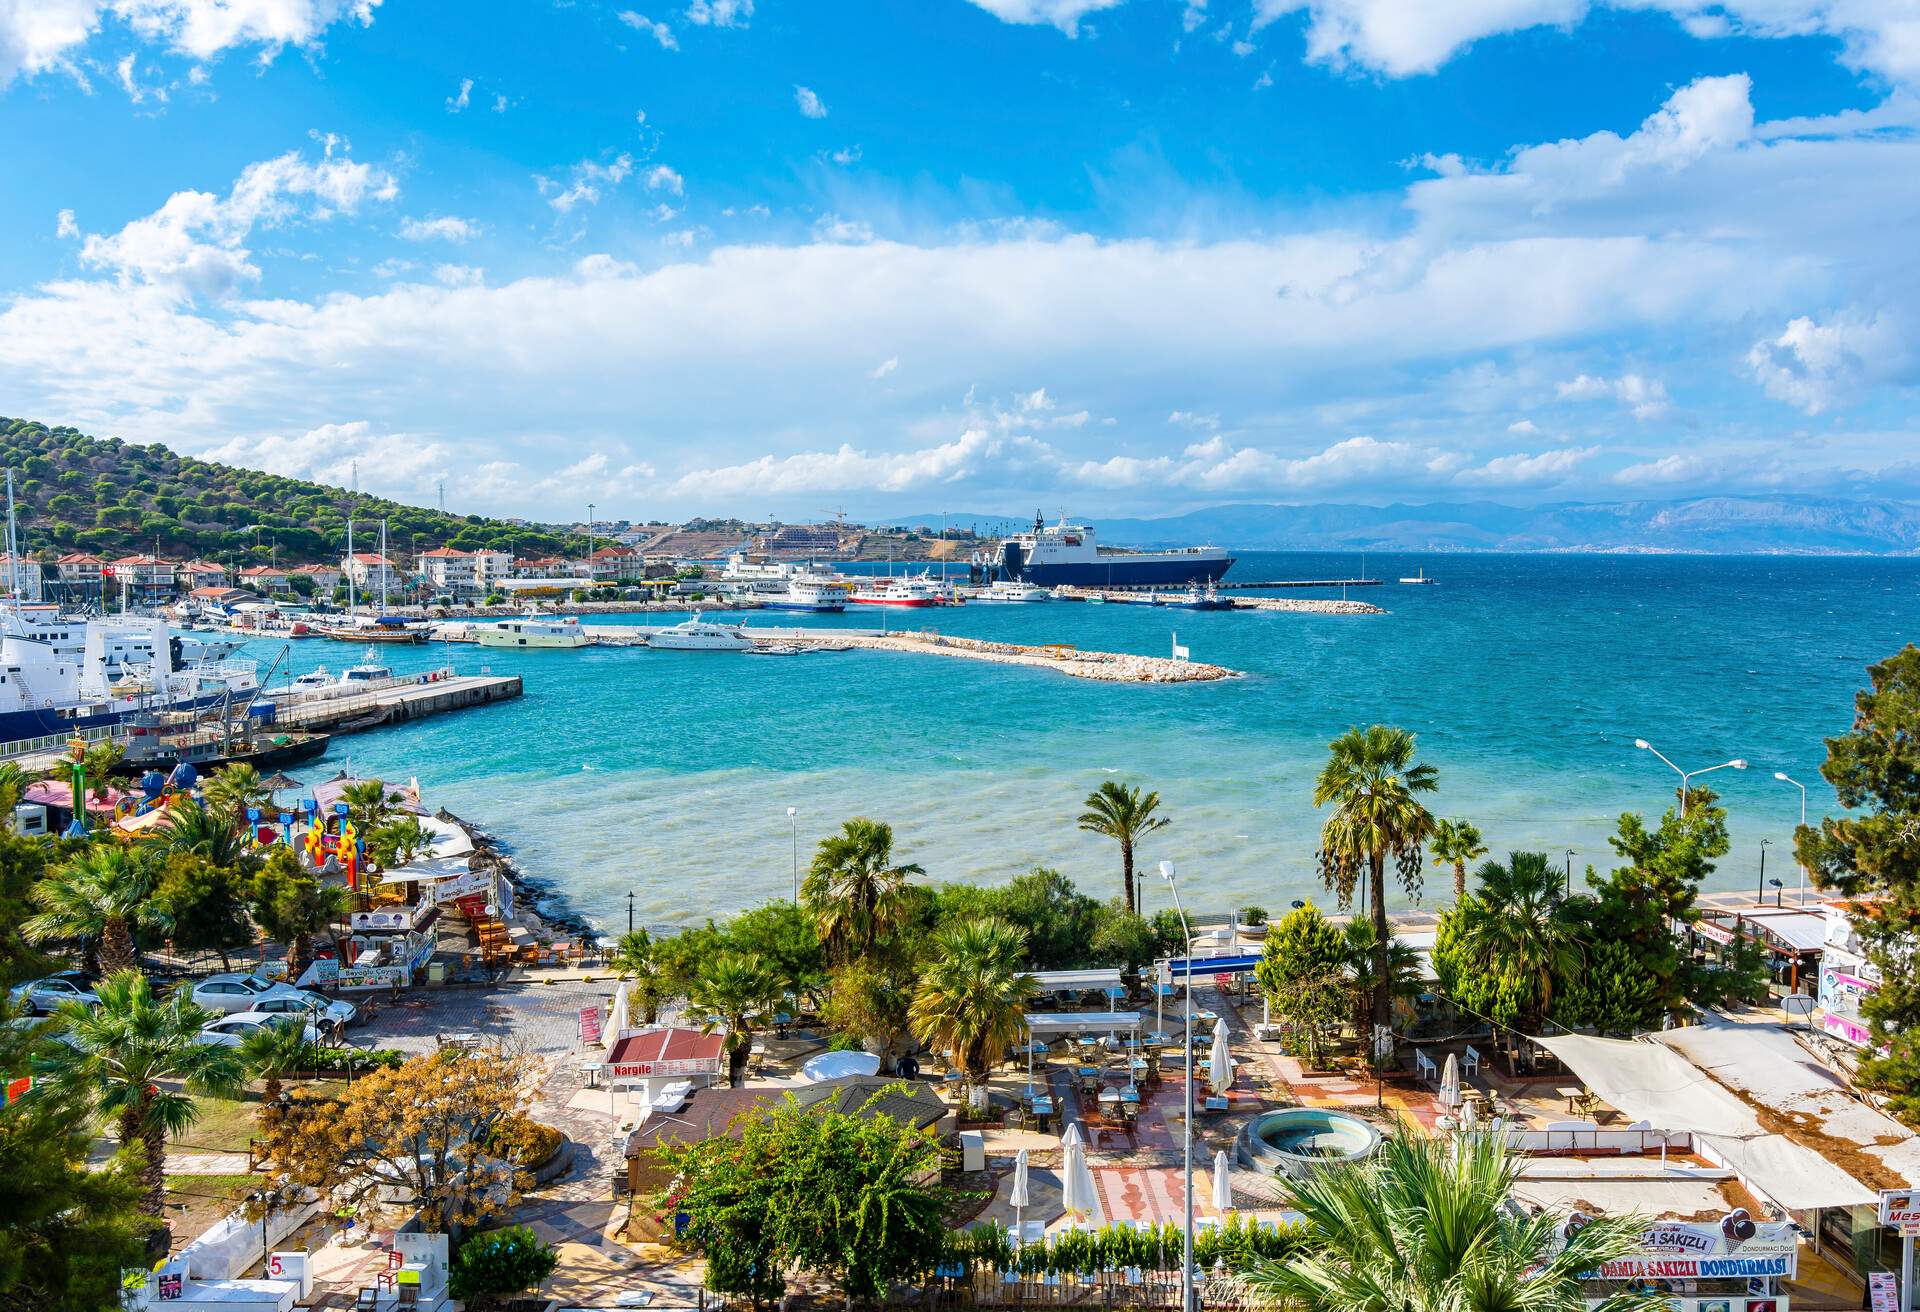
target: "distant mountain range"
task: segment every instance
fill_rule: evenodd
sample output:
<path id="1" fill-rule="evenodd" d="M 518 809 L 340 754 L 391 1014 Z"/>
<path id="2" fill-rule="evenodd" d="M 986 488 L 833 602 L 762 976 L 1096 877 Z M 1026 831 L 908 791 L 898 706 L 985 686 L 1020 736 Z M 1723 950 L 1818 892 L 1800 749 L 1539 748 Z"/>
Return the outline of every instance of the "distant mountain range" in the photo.
<path id="1" fill-rule="evenodd" d="M 1566 502 L 1524 508 L 1484 502 L 1373 506 L 1353 504 L 1281 505 L 1231 503 L 1158 519 L 1091 518 L 1103 544 L 1148 547 L 1211 543 L 1243 550 L 1316 550 L 1576 552 L 1657 552 L 1723 554 L 1920 554 L 1920 503 L 1779 495 L 1707 497 L 1666 501 Z M 953 522 L 1000 520 L 1001 516 L 953 516 Z"/>

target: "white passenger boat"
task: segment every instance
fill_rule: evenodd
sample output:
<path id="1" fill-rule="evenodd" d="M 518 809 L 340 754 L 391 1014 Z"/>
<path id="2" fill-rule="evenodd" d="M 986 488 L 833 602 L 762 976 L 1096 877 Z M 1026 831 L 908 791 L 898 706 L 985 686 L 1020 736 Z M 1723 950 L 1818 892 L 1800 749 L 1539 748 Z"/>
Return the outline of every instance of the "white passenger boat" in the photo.
<path id="1" fill-rule="evenodd" d="M 991 603 L 1032 603 L 1049 602 L 1055 599 L 1051 590 L 1020 580 L 996 580 L 975 594 L 972 600 Z"/>
<path id="2" fill-rule="evenodd" d="M 545 617 L 530 613 L 524 617 L 475 626 L 472 631 L 475 642 L 482 647 L 507 648 L 576 648 L 590 645 L 577 617 Z"/>
<path id="3" fill-rule="evenodd" d="M 756 597 L 763 608 L 811 613 L 837 613 L 843 611 L 847 603 L 847 590 L 845 586 L 793 575 L 784 593 Z"/>
<path id="4" fill-rule="evenodd" d="M 738 627 L 708 622 L 693 618 L 671 627 L 654 632 L 647 640 L 647 646 L 654 649 L 687 650 L 744 651 L 754 647 L 753 641 Z"/>

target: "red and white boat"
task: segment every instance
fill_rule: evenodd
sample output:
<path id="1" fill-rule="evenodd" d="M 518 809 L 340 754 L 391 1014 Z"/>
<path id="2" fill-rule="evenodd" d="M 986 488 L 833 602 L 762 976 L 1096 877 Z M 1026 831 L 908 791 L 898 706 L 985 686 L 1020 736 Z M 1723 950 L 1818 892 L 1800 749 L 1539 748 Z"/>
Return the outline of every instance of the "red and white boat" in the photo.
<path id="1" fill-rule="evenodd" d="M 895 578 L 877 577 L 858 584 L 848 598 L 849 603 L 857 605 L 878 605 L 902 607 L 928 607 L 945 603 L 949 596 L 937 582 L 923 576 L 918 578 Z"/>

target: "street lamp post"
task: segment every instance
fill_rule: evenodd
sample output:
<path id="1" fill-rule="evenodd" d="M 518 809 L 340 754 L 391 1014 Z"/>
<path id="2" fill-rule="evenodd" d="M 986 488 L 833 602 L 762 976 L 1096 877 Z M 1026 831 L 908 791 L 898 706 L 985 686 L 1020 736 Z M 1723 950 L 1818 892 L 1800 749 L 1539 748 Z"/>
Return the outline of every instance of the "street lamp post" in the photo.
<path id="1" fill-rule="evenodd" d="M 636 895 L 631 889 L 627 895 L 628 905 L 628 934 L 632 934 L 635 928 L 634 921 Z"/>
<path id="2" fill-rule="evenodd" d="M 1688 790 L 1691 778 L 1725 768 L 1746 770 L 1748 763 L 1745 759 L 1736 758 L 1711 767 L 1690 771 L 1684 771 L 1644 739 L 1635 739 L 1635 748 L 1646 750 L 1680 774 L 1682 781 L 1680 793 L 1681 809 L 1681 819 L 1685 818 L 1687 812 Z"/>
<path id="3" fill-rule="evenodd" d="M 1184 1176 L 1183 1205 L 1183 1261 L 1181 1282 L 1182 1312 L 1195 1312 L 1193 1251 L 1194 1235 L 1193 1192 L 1193 1128 L 1195 1115 L 1193 1073 L 1192 933 L 1179 897 L 1174 863 L 1162 860 L 1159 864 L 1160 873 L 1168 885 L 1183 928 L 1185 977 L 1185 1010 L 1183 1040 L 1186 1051 L 1186 1076 L 1183 1167 Z"/>
<path id="4" fill-rule="evenodd" d="M 1574 849 L 1565 849 L 1566 865 L 1566 891 L 1565 896 L 1570 899 L 1571 895 L 1571 866 L 1572 858 L 1576 854 Z"/>
<path id="5" fill-rule="evenodd" d="M 1771 839 L 1761 838 L 1760 844 L 1759 881 L 1756 897 L 1756 905 L 1764 906 L 1764 892 L 1766 884 L 1765 865 L 1767 850 L 1771 845 Z"/>
<path id="6" fill-rule="evenodd" d="M 1806 827 L 1806 801 L 1807 791 L 1805 786 L 1784 772 L 1776 771 L 1773 777 L 1778 781 L 1785 782 L 1797 788 L 1800 793 L 1800 828 Z M 1800 863 L 1800 885 L 1796 901 L 1803 905 L 1805 900 L 1806 870 L 1804 863 Z M 1796 845 L 1796 856 L 1798 850 Z"/>
<path id="7" fill-rule="evenodd" d="M 797 906 L 799 885 L 798 872 L 797 837 L 797 808 L 793 806 L 786 807 L 786 813 L 790 821 L 792 832 L 793 902 Z"/>

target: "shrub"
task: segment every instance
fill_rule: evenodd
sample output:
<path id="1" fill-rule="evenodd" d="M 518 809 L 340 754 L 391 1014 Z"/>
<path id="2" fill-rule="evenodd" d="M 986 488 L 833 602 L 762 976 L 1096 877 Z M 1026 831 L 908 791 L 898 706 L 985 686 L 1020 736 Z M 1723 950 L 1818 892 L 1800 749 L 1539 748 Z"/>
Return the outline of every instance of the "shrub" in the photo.
<path id="1" fill-rule="evenodd" d="M 551 1274 L 557 1263 L 557 1253 L 524 1225 L 474 1235 L 463 1243 L 452 1261 L 448 1287 L 455 1298 L 465 1302 L 472 1312 L 477 1312 L 539 1284 Z"/>
<path id="2" fill-rule="evenodd" d="M 566 1138 L 560 1130 L 522 1115 L 511 1118 L 498 1127 L 488 1141 L 488 1148 L 501 1157 L 510 1158 L 523 1170 L 537 1170 L 548 1163 L 560 1149 Z"/>

